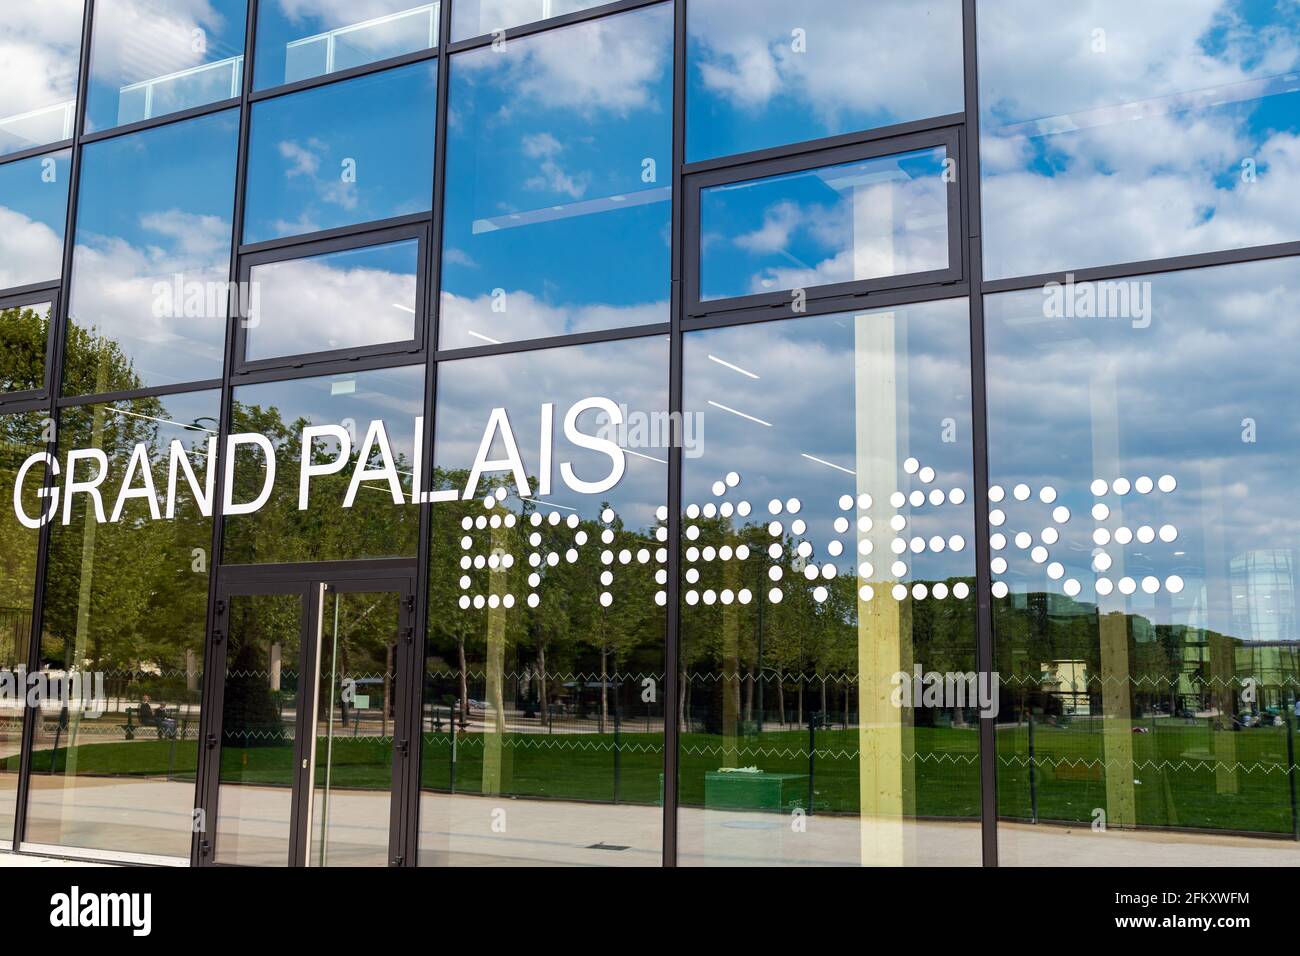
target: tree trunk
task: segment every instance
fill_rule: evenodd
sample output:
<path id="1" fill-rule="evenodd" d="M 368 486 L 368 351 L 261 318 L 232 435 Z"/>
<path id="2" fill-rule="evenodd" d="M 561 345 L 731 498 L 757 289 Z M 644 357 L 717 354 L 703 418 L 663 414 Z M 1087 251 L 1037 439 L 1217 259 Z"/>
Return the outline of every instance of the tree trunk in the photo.
<path id="1" fill-rule="evenodd" d="M 545 640 L 538 638 L 538 656 L 537 660 L 539 675 L 539 700 L 541 711 L 540 719 L 544 724 L 547 720 L 549 712 L 547 688 L 546 653 Z"/>

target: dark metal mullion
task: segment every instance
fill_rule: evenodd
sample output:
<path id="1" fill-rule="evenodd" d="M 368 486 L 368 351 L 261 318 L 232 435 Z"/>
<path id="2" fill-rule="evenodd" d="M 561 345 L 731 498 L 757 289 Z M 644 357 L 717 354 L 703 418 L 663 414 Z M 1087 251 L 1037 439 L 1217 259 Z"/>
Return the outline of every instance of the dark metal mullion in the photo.
<path id="1" fill-rule="evenodd" d="M 436 355 L 438 361 L 452 361 L 462 359 L 560 348 L 669 334 L 671 330 L 671 323 L 656 323 L 648 325 L 621 327 L 535 339 L 443 350 Z"/>
<path id="2" fill-rule="evenodd" d="M 907 305 L 967 297 L 970 293 L 970 284 L 964 280 L 923 286 L 908 286 L 865 294 L 852 294 L 808 299 L 805 311 L 798 315 L 808 317 L 846 312 L 862 312 Z M 685 332 L 792 319 L 789 300 L 785 299 L 778 303 L 717 312 L 702 316 L 685 316 L 682 323 Z M 961 242 L 957 248 L 964 251 L 965 243 Z"/>
<path id="3" fill-rule="evenodd" d="M 75 142 L 72 138 L 45 145 L 38 145 L 0 156 L 0 166 L 18 162 L 29 159 L 41 157 L 72 148 Z"/>
<path id="4" fill-rule="evenodd" d="M 132 134 L 178 123 L 231 109 L 241 105 L 241 98 L 231 97 L 152 118 L 84 134 L 79 137 L 79 142 L 84 145 L 122 137 Z"/>
<path id="5" fill-rule="evenodd" d="M 199 757 L 195 785 L 195 809 L 203 811 L 206 832 L 196 830 L 192 841 L 191 865 L 205 865 L 215 857 L 216 823 L 219 774 L 219 748 L 207 748 L 206 741 L 220 725 L 218 713 L 222 705 L 224 676 L 213 668 L 218 656 L 214 647 L 218 625 L 216 604 L 224 542 L 225 451 L 231 428 L 235 327 L 241 312 L 238 287 L 232 284 L 229 298 L 218 421 L 217 454 L 208 461 L 208 468 L 218 468 L 213 484 L 212 531 L 208 565 L 209 590 L 203 652 L 203 679 L 200 718 Z M 251 114 L 249 96 L 253 75 L 258 0 L 248 0 L 244 44 L 244 72 L 241 89 L 229 276 L 232 281 L 238 279 L 239 253 L 243 229 Z"/>
<path id="6" fill-rule="evenodd" d="M 256 103 L 330 85 L 336 83 L 380 73 L 412 64 L 428 61 L 438 56 L 438 47 L 426 48 L 341 70 L 261 90 L 255 90 L 250 93 L 249 100 Z"/>
<path id="7" fill-rule="evenodd" d="M 190 393 L 222 387 L 222 379 L 212 379 L 179 384 L 138 389 L 122 390 L 113 392 L 57 397 L 56 402 L 59 408 L 66 408 L 90 405 L 107 404 L 117 402 Z"/>
<path id="8" fill-rule="evenodd" d="M 1051 282 L 1064 283 L 1070 279 L 1078 283 L 1116 279 L 1254 262 L 1300 255 L 1300 240 L 1281 243 L 1149 260 L 1144 260 L 987 281 L 983 286 L 984 292 L 989 295 L 1016 291 L 1039 290 Z"/>
<path id="9" fill-rule="evenodd" d="M 966 258 L 972 291 L 969 306 L 972 401 L 973 495 L 976 574 L 976 660 L 978 672 L 993 672 L 996 666 L 991 595 L 987 378 L 982 281 L 983 274 L 980 217 L 979 121 L 976 16 L 976 0 L 963 0 L 963 34 L 966 122 L 964 133 L 966 140 L 960 173 L 964 188 L 967 250 Z M 980 716 L 979 721 L 979 751 L 982 865 L 998 866 L 996 760 L 996 716 Z"/>
<path id="10" fill-rule="evenodd" d="M 810 153 L 870 144 L 875 142 L 958 127 L 962 124 L 964 114 L 956 113 L 835 135 L 782 146 L 772 147 L 684 164 L 684 172 L 687 176 L 778 160 L 789 160 Z"/>
<path id="11" fill-rule="evenodd" d="M 70 178 L 66 212 L 62 268 L 58 292 L 47 334 L 54 339 L 54 363 L 47 373 L 50 398 L 47 407 L 53 428 L 47 448 L 48 455 L 58 460 L 58 407 L 56 399 L 62 384 L 63 356 L 66 339 L 79 190 L 80 168 L 83 149 L 79 144 L 72 144 L 69 171 Z M 28 675 L 39 671 L 43 613 L 53 521 L 46 521 L 40 531 L 27 666 Z M 24 707 L 19 777 L 17 787 L 12 847 L 19 851 L 25 829 L 35 731 L 40 712 L 39 708 Z M 83 128 L 87 106 L 89 66 L 94 0 L 85 0 L 82 28 L 74 132 Z M 55 488 L 56 480 L 53 470 L 46 467 L 43 485 L 48 495 Z"/>
<path id="12" fill-rule="evenodd" d="M 449 0 L 441 0 L 439 32 L 439 55 L 436 95 L 434 173 L 430 224 L 426 254 L 425 325 L 426 359 L 423 442 L 421 449 L 420 487 L 413 484 L 413 492 L 418 495 L 432 486 L 435 457 L 434 450 L 440 317 L 441 252 L 445 212 L 445 188 L 448 112 L 450 77 L 449 39 L 451 28 L 451 10 Z M 406 828 L 404 848 L 406 866 L 418 865 L 423 743 L 423 679 L 430 607 L 429 583 L 432 559 L 432 503 L 421 502 L 420 509 L 416 578 L 415 582 L 414 649 L 409 659 L 414 662 L 414 671 L 409 680 L 405 715 L 410 724 L 408 736 L 410 755 L 406 761 L 404 822 Z"/>
<path id="13" fill-rule="evenodd" d="M 672 217 L 671 295 L 669 369 L 669 415 L 672 431 L 669 452 L 667 501 L 667 568 L 663 703 L 663 775 L 662 866 L 677 867 L 678 855 L 679 756 L 678 700 L 683 691 L 678 682 L 680 658 L 681 491 L 683 460 L 683 374 L 683 320 L 685 297 L 682 279 L 687 230 L 693 229 L 685 214 L 685 143 L 687 0 L 678 0 L 674 7 Z"/>
<path id="14" fill-rule="evenodd" d="M 241 243 L 238 250 L 241 256 L 257 255 L 261 257 L 263 253 L 292 249 L 337 239 L 352 239 L 363 240 L 367 234 L 399 229 L 429 222 L 431 215 L 428 211 L 395 216 L 384 219 L 333 227 L 309 233 L 274 238 L 253 243 Z M 278 261 L 272 258 L 263 258 L 262 261 Z M 360 241 L 359 245 L 365 245 L 365 241 Z"/>
<path id="15" fill-rule="evenodd" d="M 665 0 L 616 0 L 612 2 L 545 19 L 502 28 L 498 31 L 449 43 L 447 47 L 448 52 L 455 53 L 492 45 L 499 38 L 505 42 L 596 19 L 665 2 Z M 448 0 L 442 0 L 449 5 Z"/>

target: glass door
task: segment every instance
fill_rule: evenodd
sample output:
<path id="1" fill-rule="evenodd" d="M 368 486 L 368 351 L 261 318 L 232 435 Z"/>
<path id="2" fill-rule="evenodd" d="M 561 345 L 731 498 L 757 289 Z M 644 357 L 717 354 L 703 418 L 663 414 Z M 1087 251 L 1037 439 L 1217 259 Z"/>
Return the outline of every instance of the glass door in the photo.
<path id="1" fill-rule="evenodd" d="M 381 866 L 402 862 L 399 789 L 407 749 L 401 679 L 413 649 L 412 579 L 355 572 L 288 577 L 258 574 L 256 582 L 236 573 L 225 575 L 219 592 L 215 672 L 220 675 L 220 712 L 209 735 L 208 805 L 215 813 L 215 826 L 203 857 L 217 864 L 268 866 Z"/>
<path id="2" fill-rule="evenodd" d="M 311 736 L 312 785 L 307 863 L 311 866 L 380 866 L 388 864 L 391 788 L 393 776 L 394 730 L 397 719 L 395 667 L 400 650 L 404 595 L 394 591 L 352 591 L 338 584 L 322 585 L 321 635 L 315 670 L 314 731 Z"/>

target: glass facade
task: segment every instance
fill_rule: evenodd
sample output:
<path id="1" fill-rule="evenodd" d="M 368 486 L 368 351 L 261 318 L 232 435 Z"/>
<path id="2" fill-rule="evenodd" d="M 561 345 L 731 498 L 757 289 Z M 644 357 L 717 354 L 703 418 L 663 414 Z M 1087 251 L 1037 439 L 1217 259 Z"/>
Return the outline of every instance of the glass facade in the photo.
<path id="1" fill-rule="evenodd" d="M 0 848 L 82 858 L 211 866 L 1294 866 L 1300 862 L 1297 454 L 1300 252 L 1296 210 L 1300 14 L 1291 3 L 1082 1 L 1064 12 L 1027 0 L 750 0 L 357 0 L 46 0 L 0 13 Z"/>

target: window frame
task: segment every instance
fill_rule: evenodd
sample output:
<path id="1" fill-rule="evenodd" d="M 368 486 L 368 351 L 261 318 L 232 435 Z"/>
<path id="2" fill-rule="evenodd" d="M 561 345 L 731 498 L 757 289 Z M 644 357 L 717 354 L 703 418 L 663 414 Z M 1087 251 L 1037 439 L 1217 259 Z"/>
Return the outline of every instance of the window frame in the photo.
<path id="1" fill-rule="evenodd" d="M 958 283 L 966 278 L 965 244 L 962 240 L 964 199 L 960 188 L 962 163 L 960 123 L 912 133 L 807 151 L 791 149 L 790 154 L 754 160 L 685 175 L 683 192 L 684 240 L 683 250 L 684 314 L 687 320 L 753 309 L 790 307 L 790 289 L 707 300 L 700 297 L 701 261 L 701 194 L 706 189 L 942 146 L 948 159 L 956 161 L 957 174 L 946 184 L 948 268 L 815 286 L 805 290 L 807 303 L 852 296 L 861 297 L 887 291 Z"/>
<path id="2" fill-rule="evenodd" d="M 270 370 L 300 369 L 328 363 L 359 361 L 387 356 L 420 356 L 425 353 L 428 334 L 426 316 L 430 230 L 428 221 L 410 224 L 353 231 L 346 235 L 321 239 L 313 239 L 240 254 L 237 273 L 241 290 L 251 280 L 252 267 L 321 256 L 327 254 L 361 249 L 414 239 L 417 243 L 416 260 L 416 294 L 413 337 L 405 340 L 355 347 L 342 347 L 253 360 L 247 358 L 246 302 L 240 302 L 233 315 L 233 337 L 232 375 L 237 377 Z"/>
<path id="3" fill-rule="evenodd" d="M 52 370 L 56 357 L 55 331 L 59 320 L 60 285 L 56 283 L 28 291 L 16 291 L 8 294 L 0 289 L 0 310 L 38 304 L 48 304 L 50 308 L 48 317 L 45 350 L 45 364 L 43 370 L 42 383 L 38 388 L 9 392 L 0 390 L 0 410 L 9 411 L 5 406 L 44 400 L 49 398 L 52 378 Z"/>

